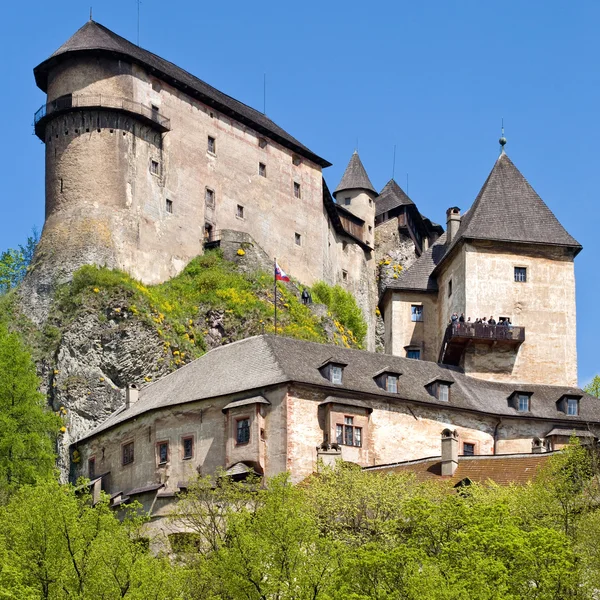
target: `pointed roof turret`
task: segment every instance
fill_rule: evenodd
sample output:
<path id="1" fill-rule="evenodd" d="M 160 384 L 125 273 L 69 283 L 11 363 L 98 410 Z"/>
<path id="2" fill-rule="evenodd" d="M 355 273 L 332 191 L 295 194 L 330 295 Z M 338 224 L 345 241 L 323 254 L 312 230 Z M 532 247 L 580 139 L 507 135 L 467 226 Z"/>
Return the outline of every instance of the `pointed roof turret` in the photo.
<path id="1" fill-rule="evenodd" d="M 371 182 L 356 150 L 355 150 L 351 158 L 339 184 L 333 193 L 333 196 L 336 197 L 337 193 L 341 191 L 353 189 L 362 189 L 377 194 Z"/>
<path id="2" fill-rule="evenodd" d="M 583 248 L 564 228 L 552 212 L 513 163 L 505 152 L 502 152 L 469 211 L 465 214 L 451 246 L 456 244 L 462 239 L 474 239 L 563 246 L 573 248 L 576 254 Z"/>
<path id="3" fill-rule="evenodd" d="M 376 199 L 376 216 L 378 216 L 400 206 L 414 205 L 414 203 L 397 183 L 394 179 L 391 179 L 384 187 L 379 195 Z"/>

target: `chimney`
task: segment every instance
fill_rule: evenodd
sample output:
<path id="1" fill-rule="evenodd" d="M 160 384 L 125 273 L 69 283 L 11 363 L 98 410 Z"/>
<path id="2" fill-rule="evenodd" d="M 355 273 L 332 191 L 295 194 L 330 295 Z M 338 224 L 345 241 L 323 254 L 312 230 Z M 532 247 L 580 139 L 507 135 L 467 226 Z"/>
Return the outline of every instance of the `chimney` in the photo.
<path id="1" fill-rule="evenodd" d="M 128 409 L 138 401 L 139 395 L 139 389 L 135 384 L 127 385 L 126 391 L 125 408 Z"/>
<path id="2" fill-rule="evenodd" d="M 442 432 L 441 443 L 441 452 L 442 456 L 441 467 L 441 472 L 442 476 L 449 476 L 453 475 L 458 465 L 458 435 L 457 430 L 453 431 L 446 429 Z"/>
<path id="3" fill-rule="evenodd" d="M 447 237 L 447 244 L 449 245 L 456 235 L 458 231 L 461 221 L 460 209 L 457 207 L 452 207 L 447 210 L 447 229 L 446 233 Z"/>
<path id="4" fill-rule="evenodd" d="M 532 453 L 537 453 L 535 454 L 543 453 L 545 450 L 544 444 L 543 444 L 541 439 L 537 438 L 534 438 L 532 442 Z"/>

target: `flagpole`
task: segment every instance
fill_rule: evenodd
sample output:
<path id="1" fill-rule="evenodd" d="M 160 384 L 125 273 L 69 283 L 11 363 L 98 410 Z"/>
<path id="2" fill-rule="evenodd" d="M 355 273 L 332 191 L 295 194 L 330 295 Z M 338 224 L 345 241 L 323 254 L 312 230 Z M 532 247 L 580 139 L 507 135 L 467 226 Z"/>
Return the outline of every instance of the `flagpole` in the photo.
<path id="1" fill-rule="evenodd" d="M 274 317 L 274 323 L 275 335 L 277 335 L 277 268 L 276 257 L 274 260 Z"/>

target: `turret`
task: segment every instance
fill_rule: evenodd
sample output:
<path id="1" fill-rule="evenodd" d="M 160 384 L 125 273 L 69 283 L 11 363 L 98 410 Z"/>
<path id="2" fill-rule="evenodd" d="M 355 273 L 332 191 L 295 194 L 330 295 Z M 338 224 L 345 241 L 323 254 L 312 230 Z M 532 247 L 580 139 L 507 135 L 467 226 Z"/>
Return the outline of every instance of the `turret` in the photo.
<path id="1" fill-rule="evenodd" d="M 333 195 L 339 205 L 361 219 L 365 221 L 363 240 L 372 246 L 374 242 L 375 208 L 375 199 L 377 194 L 368 176 L 357 151 L 354 151 L 342 178 Z"/>

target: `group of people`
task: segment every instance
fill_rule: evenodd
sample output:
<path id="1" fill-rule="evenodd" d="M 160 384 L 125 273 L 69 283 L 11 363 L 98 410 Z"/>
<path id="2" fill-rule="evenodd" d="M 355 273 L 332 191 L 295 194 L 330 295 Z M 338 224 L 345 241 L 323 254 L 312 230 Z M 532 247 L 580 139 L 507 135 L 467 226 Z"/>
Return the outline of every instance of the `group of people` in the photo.
<path id="1" fill-rule="evenodd" d="M 497 322 L 492 315 L 489 319 L 485 317 L 479 318 L 472 322 L 469 316 L 465 321 L 465 316 L 462 312 L 459 317 L 458 313 L 454 312 L 451 316 L 449 324 L 464 324 L 467 326 L 475 325 L 494 326 L 500 326 L 508 328 L 512 328 L 512 324 L 510 318 L 506 317 L 500 317 L 500 320 Z"/>

